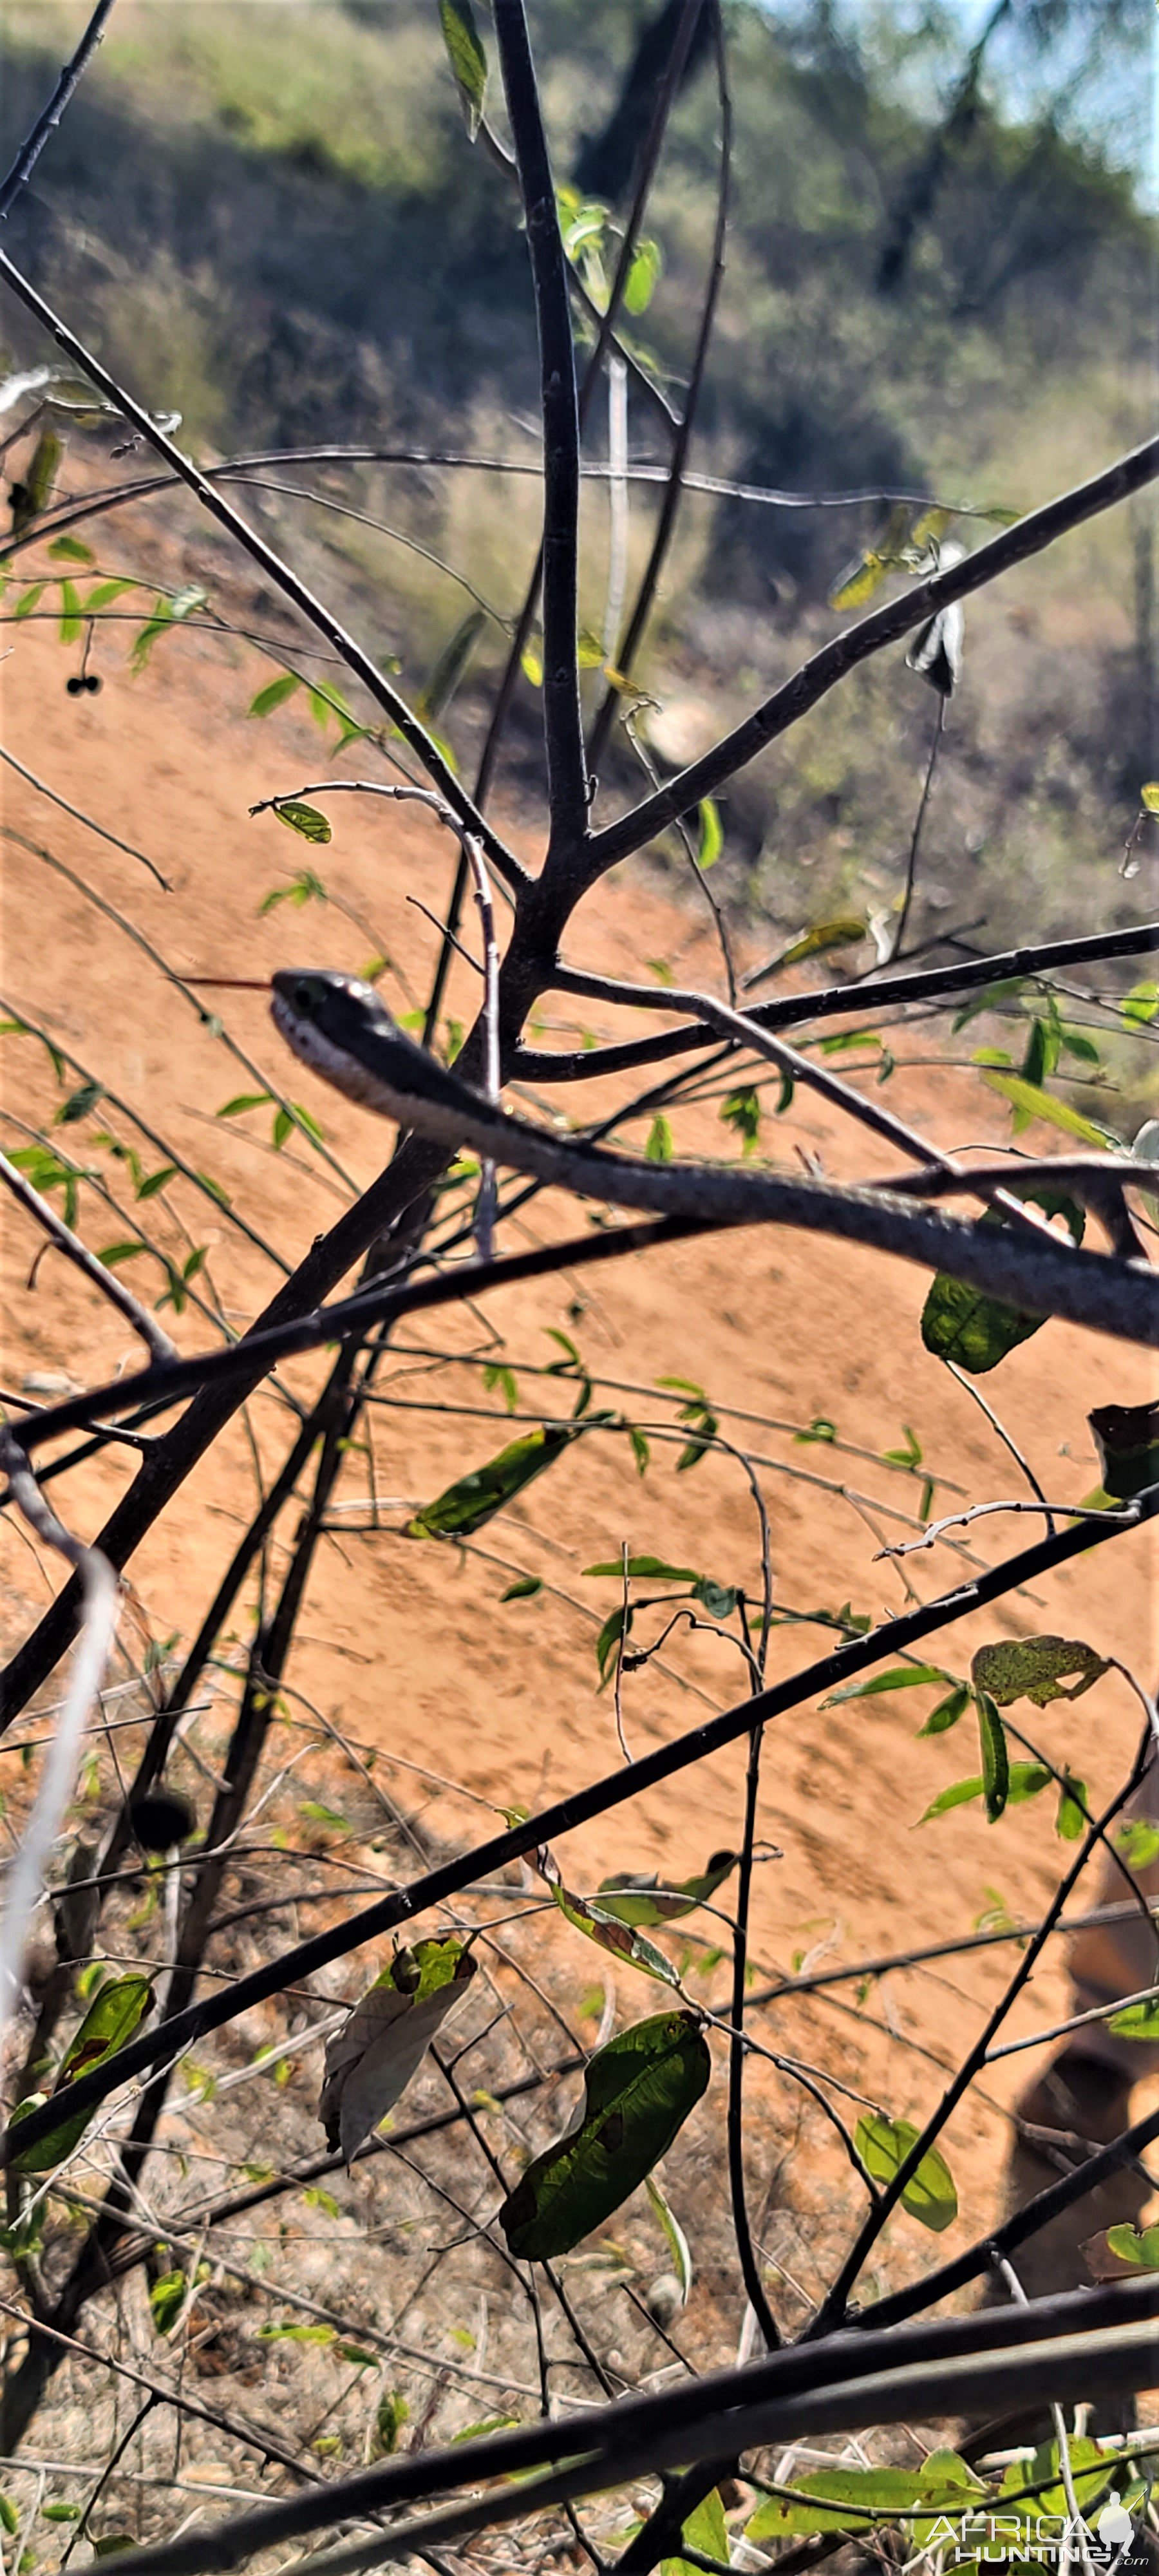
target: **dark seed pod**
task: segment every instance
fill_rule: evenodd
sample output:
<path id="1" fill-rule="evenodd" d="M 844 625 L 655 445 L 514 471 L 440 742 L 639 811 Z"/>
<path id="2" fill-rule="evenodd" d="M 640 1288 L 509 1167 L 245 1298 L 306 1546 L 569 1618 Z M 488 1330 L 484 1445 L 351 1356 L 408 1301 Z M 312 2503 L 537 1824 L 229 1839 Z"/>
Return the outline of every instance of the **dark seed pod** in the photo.
<path id="1" fill-rule="evenodd" d="M 85 679 L 76 673 L 68 677 L 65 684 L 67 693 L 71 696 L 77 696 L 85 690 L 86 684 Z"/>
<path id="2" fill-rule="evenodd" d="M 99 693 L 103 685 L 101 677 L 96 674 L 86 674 L 83 685 L 88 693 L 95 694 Z"/>
<path id="3" fill-rule="evenodd" d="M 130 1803 L 129 1819 L 137 1841 L 146 1851 L 164 1853 L 187 1840 L 195 1830 L 196 1815 L 189 1801 L 177 1792 L 162 1787 L 144 1792 Z"/>

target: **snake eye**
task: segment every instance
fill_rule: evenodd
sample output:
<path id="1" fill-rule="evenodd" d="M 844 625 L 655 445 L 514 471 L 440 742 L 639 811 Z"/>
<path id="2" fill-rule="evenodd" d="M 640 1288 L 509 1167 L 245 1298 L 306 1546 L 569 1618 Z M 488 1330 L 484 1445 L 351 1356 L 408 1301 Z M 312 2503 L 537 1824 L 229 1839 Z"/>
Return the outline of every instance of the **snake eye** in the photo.
<path id="1" fill-rule="evenodd" d="M 292 1006 L 301 1016 L 308 1017 L 312 1016 L 315 996 L 313 986 L 309 978 L 297 978 L 293 984 L 290 997 Z"/>

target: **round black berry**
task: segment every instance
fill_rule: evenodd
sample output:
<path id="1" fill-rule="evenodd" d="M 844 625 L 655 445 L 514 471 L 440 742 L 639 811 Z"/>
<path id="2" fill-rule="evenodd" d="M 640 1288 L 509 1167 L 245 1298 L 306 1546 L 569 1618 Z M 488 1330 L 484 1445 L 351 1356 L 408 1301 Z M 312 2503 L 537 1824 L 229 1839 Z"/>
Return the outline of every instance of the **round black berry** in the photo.
<path id="1" fill-rule="evenodd" d="M 87 674 L 84 680 L 84 687 L 91 694 L 98 694 L 102 687 L 102 681 L 100 676 L 96 674 Z"/>
<path id="2" fill-rule="evenodd" d="M 177 1792 L 163 1788 L 146 1791 L 130 1802 L 129 1819 L 137 1841 L 146 1851 L 163 1853 L 186 1841 L 195 1829 L 196 1815 L 189 1801 Z"/>
<path id="3" fill-rule="evenodd" d="M 73 674 L 66 679 L 66 691 L 71 696 L 79 695 L 85 690 L 85 680 L 79 675 Z"/>

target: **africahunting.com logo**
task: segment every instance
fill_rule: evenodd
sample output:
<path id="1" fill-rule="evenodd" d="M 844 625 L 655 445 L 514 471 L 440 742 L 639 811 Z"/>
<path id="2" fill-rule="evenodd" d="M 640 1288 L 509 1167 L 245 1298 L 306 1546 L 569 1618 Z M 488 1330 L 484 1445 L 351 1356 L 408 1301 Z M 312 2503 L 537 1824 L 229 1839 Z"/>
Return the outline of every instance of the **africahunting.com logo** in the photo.
<path id="1" fill-rule="evenodd" d="M 1025 2512 L 973 2514 L 955 2523 L 944 2517 L 928 2530 L 927 2550 L 944 2549 L 949 2564 L 1024 2564 L 1097 2569 L 1100 2576 L 1149 2576 L 1151 2564 L 1141 2524 L 1119 2501 L 1112 2499 L 1103 2506 L 1091 2523 L 1054 2512 Z"/>

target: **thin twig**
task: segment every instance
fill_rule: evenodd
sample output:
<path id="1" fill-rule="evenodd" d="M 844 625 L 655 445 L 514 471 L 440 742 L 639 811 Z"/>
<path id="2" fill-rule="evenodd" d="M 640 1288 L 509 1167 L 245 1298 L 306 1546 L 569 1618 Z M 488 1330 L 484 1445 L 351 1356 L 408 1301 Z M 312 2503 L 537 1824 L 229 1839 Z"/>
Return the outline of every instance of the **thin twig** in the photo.
<path id="1" fill-rule="evenodd" d="M 115 0 L 97 0 L 97 4 L 70 59 L 63 66 L 50 98 L 22 144 L 0 188 L 0 220 L 6 218 L 16 198 L 27 181 L 52 133 L 58 125 L 89 63 L 102 40 Z"/>
<path id="2" fill-rule="evenodd" d="M 169 1362 L 177 1357 L 176 1347 L 169 1336 L 120 1279 L 94 1255 L 6 1155 L 0 1152 L 0 1180 L 60 1253 L 70 1260 L 116 1309 L 133 1328 L 157 1362 Z"/>

